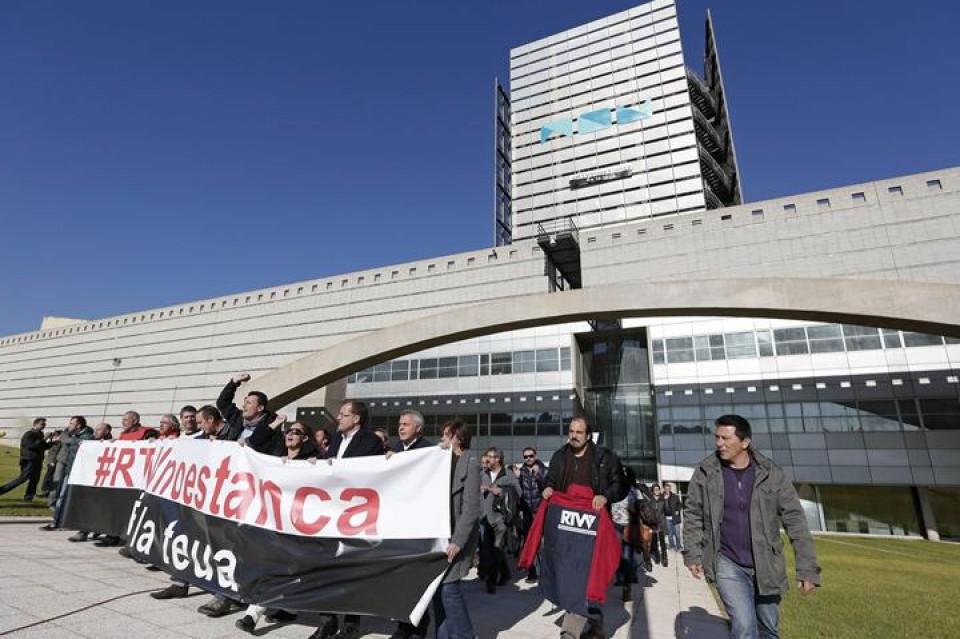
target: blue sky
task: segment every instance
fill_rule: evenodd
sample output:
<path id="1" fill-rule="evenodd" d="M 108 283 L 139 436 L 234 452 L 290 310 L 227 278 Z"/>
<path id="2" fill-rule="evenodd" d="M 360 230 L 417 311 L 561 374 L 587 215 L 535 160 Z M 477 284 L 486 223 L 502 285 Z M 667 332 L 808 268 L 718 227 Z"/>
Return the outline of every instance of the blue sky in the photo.
<path id="1" fill-rule="evenodd" d="M 492 78 L 507 78 L 508 49 L 637 4 L 604 0 L 373 1 L 362 3 L 288 1 L 3 0 L 0 4 L 0 336 L 36 329 L 44 315 L 94 318 L 492 245 Z M 956 113 L 960 99 L 955 34 L 960 6 L 946 2 L 764 2 L 752 1 L 712 3 L 746 200 L 755 200 L 959 165 Z M 687 63 L 701 69 L 706 1 L 679 0 Z"/>

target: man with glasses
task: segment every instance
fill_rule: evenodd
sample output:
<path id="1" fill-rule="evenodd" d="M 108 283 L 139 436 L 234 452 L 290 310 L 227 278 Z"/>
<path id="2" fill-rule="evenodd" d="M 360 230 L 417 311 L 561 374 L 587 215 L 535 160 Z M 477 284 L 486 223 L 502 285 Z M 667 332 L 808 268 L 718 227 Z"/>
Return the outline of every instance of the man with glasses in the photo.
<path id="1" fill-rule="evenodd" d="M 486 452 L 489 462 L 489 469 L 481 474 L 482 517 L 481 522 L 483 529 L 480 552 L 480 560 L 485 577 L 487 593 L 496 593 L 496 587 L 508 583 L 511 575 L 505 552 L 509 529 L 515 524 L 515 517 L 519 510 L 520 486 L 516 476 L 503 466 L 503 454 L 499 448 L 490 448 Z"/>
<path id="2" fill-rule="evenodd" d="M 383 446 L 379 437 L 366 427 L 368 412 L 364 403 L 356 400 L 346 400 L 341 404 L 337 417 L 337 431 L 334 435 L 327 453 L 327 458 L 331 464 L 337 459 L 378 455 L 383 455 Z M 338 620 L 336 615 L 329 615 L 323 624 L 312 633 L 308 639 L 356 639 L 361 636 L 359 615 L 344 615 L 344 625 L 338 630 Z"/>
<path id="3" fill-rule="evenodd" d="M 538 459 L 536 449 L 528 447 L 523 450 L 523 463 L 520 469 L 519 482 L 521 490 L 521 495 L 529 513 L 530 521 L 525 522 L 524 529 L 528 528 L 530 522 L 536 515 L 542 500 L 542 493 L 546 486 L 546 478 L 547 470 L 543 462 Z M 537 579 L 537 570 L 535 564 L 528 569 L 526 583 L 534 583 Z M 523 530 L 524 536 L 527 530 Z"/>

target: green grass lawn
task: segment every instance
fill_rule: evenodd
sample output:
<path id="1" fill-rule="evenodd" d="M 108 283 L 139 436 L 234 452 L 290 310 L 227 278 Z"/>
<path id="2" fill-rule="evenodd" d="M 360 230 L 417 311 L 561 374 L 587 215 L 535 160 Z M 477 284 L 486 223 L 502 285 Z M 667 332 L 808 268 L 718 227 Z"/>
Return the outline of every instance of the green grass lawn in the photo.
<path id="1" fill-rule="evenodd" d="M 27 483 L 26 482 L 11 492 L 0 496 L 0 516 L 16 515 L 21 516 L 35 516 L 46 517 L 51 515 L 51 511 L 47 505 L 46 500 L 37 495 L 32 503 L 24 503 L 23 498 Z M 19 450 L 15 448 L 0 445 L 0 486 L 15 478 L 20 474 L 19 463 Z"/>
<path id="2" fill-rule="evenodd" d="M 816 541 L 818 560 L 823 570 L 823 586 L 810 595 L 801 595 L 793 586 L 784 599 L 781 611 L 781 634 L 785 637 L 860 639 L 912 637 L 955 639 L 960 637 L 960 615 L 956 608 L 960 593 L 960 544 L 838 536 L 817 536 Z M 793 571 L 794 563 L 792 551 L 787 554 L 788 567 Z"/>

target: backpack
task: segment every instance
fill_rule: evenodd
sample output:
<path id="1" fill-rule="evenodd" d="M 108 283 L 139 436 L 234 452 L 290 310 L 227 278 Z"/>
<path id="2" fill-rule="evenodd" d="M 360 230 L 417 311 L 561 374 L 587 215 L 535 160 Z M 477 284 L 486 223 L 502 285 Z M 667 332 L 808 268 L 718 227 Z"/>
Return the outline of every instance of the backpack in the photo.
<path id="1" fill-rule="evenodd" d="M 508 528 L 514 526 L 517 522 L 520 510 L 519 503 L 519 497 L 514 489 L 509 486 L 501 488 L 501 493 L 495 496 L 492 507 L 493 511 L 501 514 L 504 523 Z"/>

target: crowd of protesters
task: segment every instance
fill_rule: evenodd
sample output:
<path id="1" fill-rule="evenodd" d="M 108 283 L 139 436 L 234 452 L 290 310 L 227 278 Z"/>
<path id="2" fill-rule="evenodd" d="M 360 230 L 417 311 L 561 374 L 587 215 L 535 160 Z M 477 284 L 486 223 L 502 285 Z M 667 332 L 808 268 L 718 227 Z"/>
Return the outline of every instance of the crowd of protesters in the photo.
<path id="1" fill-rule="evenodd" d="M 522 461 L 507 465 L 500 449 L 491 446 L 480 455 L 471 450 L 472 431 L 464 422 L 452 421 L 442 425 L 439 445 L 452 450 L 454 457 L 451 480 L 451 536 L 447 551 L 449 569 L 419 626 L 399 619 L 391 639 L 425 639 L 432 620 L 436 639 L 469 639 L 476 635 L 460 583 L 475 565 L 488 594 L 514 580 L 511 557 L 518 557 L 517 566 L 525 569 L 525 583 L 537 583 L 544 569 L 550 576 L 550 593 L 562 591 L 567 558 L 554 547 L 539 550 L 547 501 L 609 514 L 610 530 L 597 526 L 598 548 L 612 535 L 616 553 L 603 583 L 619 586 L 624 603 L 632 600 L 632 586 L 643 572 L 652 573 L 655 564 L 667 568 L 671 552 L 681 553 L 683 505 L 673 483 L 646 485 L 637 481 L 633 469 L 623 467 L 616 453 L 593 442 L 590 425 L 582 416 L 571 420 L 567 443 L 553 454 L 549 466 L 539 459 L 535 447 L 523 448 Z M 423 436 L 424 418 L 417 410 L 402 411 L 393 443 L 386 428 L 369 429 L 367 409 L 363 402 L 347 399 L 340 408 L 334 433 L 270 412 L 266 395 L 258 391 L 249 391 L 238 408 L 234 401 L 237 389 L 251 378 L 247 373 L 232 376 L 214 405 L 185 406 L 176 414 L 162 414 L 157 429 L 143 425 L 136 410 L 123 413 L 117 440 L 136 441 L 185 437 L 239 442 L 257 452 L 290 460 L 318 460 L 394 454 L 434 445 Z M 54 521 L 41 529 L 57 531 L 70 469 L 83 441 L 112 439 L 112 426 L 105 422 L 90 428 L 84 416 L 72 416 L 64 429 L 45 436 L 46 419 L 38 418 L 21 439 L 20 475 L 0 489 L 1 495 L 26 482 L 25 501 L 33 501 L 39 487 L 54 512 Z M 257 604 L 247 605 L 218 594 L 198 608 L 199 613 L 215 618 L 244 610 L 235 626 L 244 631 L 253 633 L 262 618 L 273 624 L 295 621 L 296 614 Z M 591 605 L 586 612 L 567 610 L 562 622 L 561 639 L 605 637 L 600 607 Z M 308 639 L 355 639 L 363 635 L 360 616 L 327 613 Z M 97 547 L 123 546 L 122 538 L 79 530 L 68 539 L 79 543 L 94 537 Z M 189 584 L 172 578 L 169 586 L 150 595 L 157 599 L 174 599 L 189 596 Z M 811 577 L 800 588 L 807 591 L 818 581 Z M 127 547 L 121 547 L 120 554 L 133 559 Z M 699 528 L 688 537 L 700 541 Z"/>

